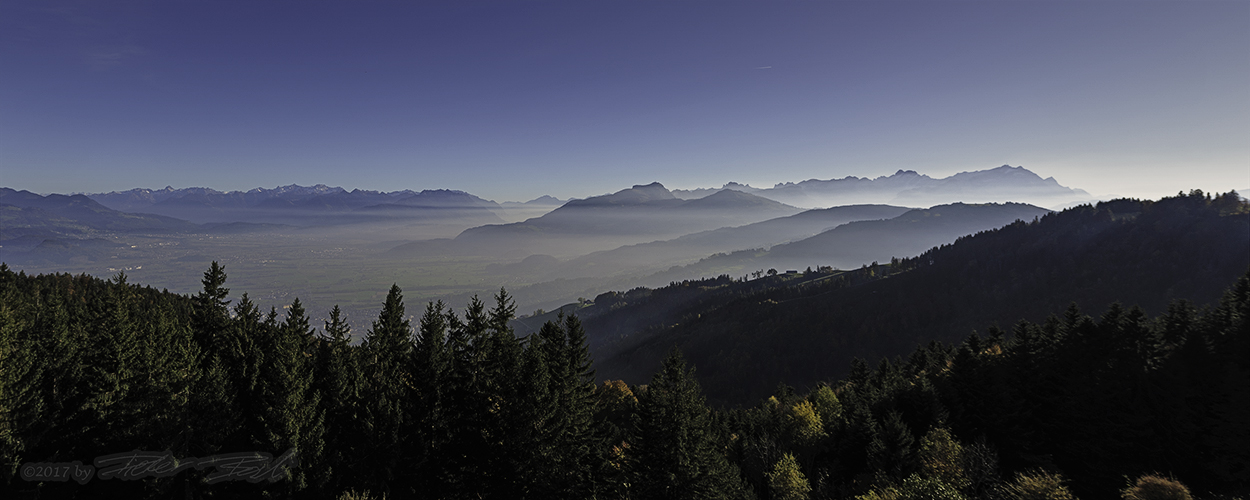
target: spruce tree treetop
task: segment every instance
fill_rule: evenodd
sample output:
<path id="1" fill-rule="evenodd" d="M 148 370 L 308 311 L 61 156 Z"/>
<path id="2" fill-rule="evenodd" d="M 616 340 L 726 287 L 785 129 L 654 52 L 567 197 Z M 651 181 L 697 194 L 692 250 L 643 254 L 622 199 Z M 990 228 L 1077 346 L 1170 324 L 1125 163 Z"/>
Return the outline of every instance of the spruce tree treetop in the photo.
<path id="1" fill-rule="evenodd" d="M 227 276 L 224 270 L 224 266 L 219 265 L 217 261 L 212 261 L 209 269 L 204 273 L 202 281 L 203 289 L 199 296 L 207 304 L 219 305 L 221 307 L 225 307 L 231 302 L 225 299 L 229 294 L 229 289 L 222 286 L 225 283 Z"/>
<path id="2" fill-rule="evenodd" d="M 501 287 L 499 291 L 495 296 L 496 305 L 489 313 L 489 318 L 490 328 L 497 333 L 511 333 L 511 328 L 509 324 L 516 315 L 516 307 L 514 299 Z"/>
<path id="3" fill-rule="evenodd" d="M 194 297 L 192 322 L 195 339 L 201 348 L 212 354 L 220 354 L 223 348 L 221 336 L 229 323 L 228 306 L 231 302 L 226 299 L 230 290 L 224 287 L 226 276 L 224 267 L 213 261 L 209 269 L 204 274 L 202 291 Z"/>
<path id="4" fill-rule="evenodd" d="M 406 318 L 401 289 L 393 284 L 385 300 L 383 308 L 378 317 L 372 324 L 366 343 L 370 349 L 389 353 L 395 356 L 406 355 L 411 347 L 411 328 L 410 323 Z"/>
<path id="5" fill-rule="evenodd" d="M 674 348 L 639 399 L 637 442 L 633 449 L 634 482 L 639 498 L 689 499 L 702 498 L 730 498 L 740 491 L 741 483 L 735 468 L 729 464 L 719 445 L 709 409 L 694 377 L 692 368 L 688 368 L 679 350 Z"/>

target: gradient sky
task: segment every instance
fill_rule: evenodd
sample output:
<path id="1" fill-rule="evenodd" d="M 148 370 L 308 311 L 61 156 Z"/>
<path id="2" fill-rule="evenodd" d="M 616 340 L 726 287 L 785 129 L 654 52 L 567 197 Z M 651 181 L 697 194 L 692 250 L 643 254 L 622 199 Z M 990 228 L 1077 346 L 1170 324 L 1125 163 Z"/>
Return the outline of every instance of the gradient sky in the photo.
<path id="1" fill-rule="evenodd" d="M 53 2 L 0 1 L 0 185 L 43 193 L 204 186 L 226 191 L 300 183 L 383 190 L 453 188 L 500 201 L 590 196 L 656 180 L 671 188 L 707 187 L 735 181 L 766 187 L 779 182 L 890 174 L 906 168 L 937 177 L 1011 163 L 1097 194 L 1156 197 L 1198 187 L 1207 191 L 1250 188 L 1250 2 L 1093 1 L 825 2 L 634 1 L 574 2 Z"/>

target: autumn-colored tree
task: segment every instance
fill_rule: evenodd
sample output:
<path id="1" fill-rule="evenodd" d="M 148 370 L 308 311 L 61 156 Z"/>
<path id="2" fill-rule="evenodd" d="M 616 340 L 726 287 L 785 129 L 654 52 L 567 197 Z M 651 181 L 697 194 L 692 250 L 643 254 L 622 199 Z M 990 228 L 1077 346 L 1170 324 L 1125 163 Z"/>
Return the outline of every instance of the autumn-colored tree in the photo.
<path id="1" fill-rule="evenodd" d="M 1020 472 L 1015 475 L 1014 479 L 1002 487 L 1002 496 L 1008 500 L 1071 500 L 1075 498 L 1065 485 L 1065 480 L 1060 474 L 1037 470 L 1036 471 Z"/>
<path id="2" fill-rule="evenodd" d="M 934 428 L 921 439 L 919 457 L 921 468 L 920 472 L 923 476 L 934 478 L 960 489 L 967 487 L 970 483 L 965 471 L 965 459 L 962 447 L 945 428 Z"/>
<path id="3" fill-rule="evenodd" d="M 1155 474 L 1147 474 L 1136 479 L 1132 484 L 1121 491 L 1121 497 L 1125 500 L 1191 500 L 1192 497 L 1187 487 L 1178 481 Z"/>
<path id="4" fill-rule="evenodd" d="M 774 500 L 806 500 L 809 496 L 811 489 L 807 479 L 802 472 L 794 456 L 786 452 L 773 466 L 767 474 L 769 490 Z"/>

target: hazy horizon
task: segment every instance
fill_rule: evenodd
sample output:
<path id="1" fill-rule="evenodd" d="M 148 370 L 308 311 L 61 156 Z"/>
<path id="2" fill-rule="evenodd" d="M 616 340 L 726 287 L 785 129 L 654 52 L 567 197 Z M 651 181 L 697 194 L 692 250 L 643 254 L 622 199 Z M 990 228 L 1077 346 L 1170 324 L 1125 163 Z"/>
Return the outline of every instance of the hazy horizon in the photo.
<path id="1" fill-rule="evenodd" d="M 464 192 L 500 204 L 521 204 L 552 196 L 545 193 L 527 199 L 488 199 L 468 190 L 452 186 L 426 187 L 393 187 L 389 189 L 369 189 L 329 184 L 319 182 L 308 184 L 291 183 L 268 186 L 255 186 L 238 189 L 222 189 L 211 185 L 161 186 L 138 185 L 129 188 L 104 191 L 95 190 L 61 191 L 57 192 L 49 191 L 40 192 L 18 186 L 5 185 L 1 186 L 17 190 L 25 190 L 43 196 L 54 194 L 70 195 L 81 194 L 93 195 L 142 189 L 157 191 L 169 188 L 176 190 L 205 188 L 225 193 L 232 192 L 246 192 L 258 189 L 274 190 L 279 188 L 295 186 L 309 188 L 321 185 L 330 188 L 340 188 L 349 192 L 359 189 L 364 191 L 393 192 L 411 191 L 415 192 L 444 190 Z M 1093 192 L 1080 186 L 1066 184 L 1055 179 L 1062 187 L 1089 192 L 1091 199 L 1131 198 L 1144 199 L 1155 199 L 1197 189 L 1210 193 L 1220 193 L 1235 190 L 1244 197 L 1250 192 L 1250 184 L 1238 189 L 1235 185 L 1215 186 L 1182 185 L 1178 183 L 1172 191 L 1153 196 L 1135 196 L 1126 194 Z M 849 174 L 838 178 L 818 178 L 790 180 L 766 186 L 753 185 L 735 181 L 727 181 L 723 183 L 686 186 L 671 186 L 661 181 L 635 182 L 632 187 L 658 182 L 671 191 L 692 191 L 700 189 L 722 189 L 731 182 L 757 189 L 766 189 L 813 180 L 822 181 L 843 179 L 849 177 L 858 177 L 862 179 L 877 179 L 891 176 L 885 175 L 872 177 Z M 559 199 L 560 202 L 608 195 L 624 190 L 629 189 L 632 185 L 622 185 L 616 189 L 600 193 L 591 193 Z M 926 175 L 935 179 L 945 179 L 951 176 L 935 176 L 919 170 L 919 175 Z M 976 170 L 968 170 L 957 172 L 950 175 L 987 170 L 991 168 Z M 1034 171 L 1043 179 L 1050 177 Z M 839 206 L 859 203 L 854 202 L 831 206 Z"/>
<path id="2" fill-rule="evenodd" d="M 753 3 L 457 3 L 453 5 L 234 3 L 226 7 L 152 2 L 117 4 L 3 3 L 0 13 L 0 157 L 3 185 L 45 194 L 198 186 L 227 191 L 293 184 L 381 190 L 457 189 L 496 201 L 527 201 L 543 195 L 580 199 L 658 180 L 671 190 L 716 187 L 731 181 L 762 187 L 811 179 L 882 176 L 910 169 L 936 178 L 1010 163 L 1094 194 L 1155 198 L 1194 188 L 1219 191 L 1250 187 L 1250 59 L 1250 4 L 1243 2 L 1025 2 Z"/>

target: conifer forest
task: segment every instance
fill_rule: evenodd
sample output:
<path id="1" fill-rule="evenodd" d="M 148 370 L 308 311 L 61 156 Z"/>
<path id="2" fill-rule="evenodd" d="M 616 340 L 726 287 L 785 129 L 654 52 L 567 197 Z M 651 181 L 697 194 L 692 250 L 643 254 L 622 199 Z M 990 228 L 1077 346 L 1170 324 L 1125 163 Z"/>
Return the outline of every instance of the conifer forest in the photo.
<path id="1" fill-rule="evenodd" d="M 1223 297 L 1209 304 L 1174 300 L 1156 315 L 1127 303 L 1089 311 L 1076 303 L 1052 311 L 1045 321 L 981 326 L 954 342 L 933 339 L 915 344 L 908 354 L 855 360 L 838 368 L 848 375 L 797 389 L 784 384 L 746 405 L 709 404 L 694 365 L 674 346 L 645 384 L 598 379 L 586 329 L 577 314 L 557 315 L 532 334 L 515 332 L 516 306 L 506 290 L 463 304 L 405 304 L 403 290 L 394 285 L 358 342 L 336 306 L 321 323 L 296 299 L 283 309 L 262 310 L 244 293 L 231 300 L 227 269 L 213 261 L 195 295 L 176 294 L 132 283 L 123 272 L 107 278 L 65 274 L 28 275 L 0 265 L 0 498 L 590 499 L 883 499 L 1249 498 L 1250 473 L 1250 271 L 1225 283 Z M 1200 213 L 1209 220 L 1247 216 L 1246 202 L 1198 195 L 1158 204 L 1154 212 Z M 919 273 L 929 256 L 847 272 L 839 287 Z M 1120 204 L 1080 209 L 1107 225 Z M 1035 220 L 999 230 L 1026 232 L 1049 223 Z"/>
<path id="2" fill-rule="evenodd" d="M 1250 0 L 787 0 L 302 1 L 0 0 L 0 500 L 1250 500 Z"/>

